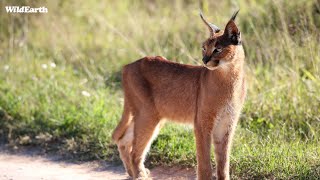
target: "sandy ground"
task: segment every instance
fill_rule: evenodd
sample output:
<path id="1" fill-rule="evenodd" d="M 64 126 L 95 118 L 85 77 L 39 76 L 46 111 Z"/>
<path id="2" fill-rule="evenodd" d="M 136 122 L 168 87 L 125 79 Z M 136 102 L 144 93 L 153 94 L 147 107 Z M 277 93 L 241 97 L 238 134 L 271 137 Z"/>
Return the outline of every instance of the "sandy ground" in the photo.
<path id="1" fill-rule="evenodd" d="M 104 162 L 98 161 L 79 163 L 66 162 L 58 156 L 48 155 L 40 155 L 31 151 L 17 153 L 13 153 L 0 147 L 0 180 L 70 180 L 98 180 L 102 179 L 109 180 L 116 180 L 129 179 L 125 172 L 124 168 L 121 166 L 117 166 Z M 151 169 L 152 179 L 170 179 L 174 180 L 195 179 L 194 168 L 188 169 L 176 167 L 167 168 L 163 167 L 158 167 Z"/>

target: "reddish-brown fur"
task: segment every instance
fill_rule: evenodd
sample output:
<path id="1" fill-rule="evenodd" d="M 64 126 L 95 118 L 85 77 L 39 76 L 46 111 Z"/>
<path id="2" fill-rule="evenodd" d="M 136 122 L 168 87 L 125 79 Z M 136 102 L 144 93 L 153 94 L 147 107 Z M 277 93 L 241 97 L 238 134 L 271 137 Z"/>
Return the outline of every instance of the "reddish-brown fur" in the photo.
<path id="1" fill-rule="evenodd" d="M 222 31 L 212 34 L 204 44 L 203 56 L 210 56 L 209 61 L 205 63 L 207 67 L 199 66 L 185 65 L 172 62 L 160 56 L 152 57 L 146 57 L 127 65 L 123 68 L 122 81 L 124 92 L 124 112 L 121 120 L 114 132 L 112 138 L 117 144 L 119 149 L 120 155 L 128 174 L 134 178 L 144 178 L 148 177 L 148 170 L 143 166 L 144 159 L 152 140 L 156 135 L 159 128 L 160 120 L 167 119 L 178 122 L 193 124 L 196 138 L 197 154 L 197 160 L 198 164 L 197 171 L 198 179 L 206 180 L 212 178 L 212 169 L 210 161 L 210 156 L 211 142 L 214 142 L 217 168 L 217 179 L 229 179 L 229 156 L 232 137 L 237 123 L 244 100 L 246 92 L 243 67 L 244 61 L 244 52 L 241 44 L 234 44 L 230 39 L 232 35 L 241 35 L 233 21 L 235 19 L 229 21 L 224 32 Z M 212 55 L 213 50 L 218 48 L 222 48 L 221 52 Z"/>

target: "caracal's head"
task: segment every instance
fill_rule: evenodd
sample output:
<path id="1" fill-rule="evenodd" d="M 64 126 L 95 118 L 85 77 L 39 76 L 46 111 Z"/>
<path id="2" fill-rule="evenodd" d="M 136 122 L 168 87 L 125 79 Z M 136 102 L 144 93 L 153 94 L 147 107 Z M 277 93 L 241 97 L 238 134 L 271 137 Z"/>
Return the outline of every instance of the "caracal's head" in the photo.
<path id="1" fill-rule="evenodd" d="M 230 64 L 238 63 L 236 62 L 244 60 L 244 53 L 241 41 L 241 34 L 238 28 L 235 23 L 235 19 L 239 11 L 236 11 L 233 15 L 227 24 L 224 30 L 220 30 L 217 26 L 207 22 L 201 12 L 200 15 L 201 18 L 208 28 L 210 32 L 210 37 L 203 43 L 202 48 L 203 62 L 208 69 L 212 70 L 216 69 L 220 67 L 226 67 Z"/>

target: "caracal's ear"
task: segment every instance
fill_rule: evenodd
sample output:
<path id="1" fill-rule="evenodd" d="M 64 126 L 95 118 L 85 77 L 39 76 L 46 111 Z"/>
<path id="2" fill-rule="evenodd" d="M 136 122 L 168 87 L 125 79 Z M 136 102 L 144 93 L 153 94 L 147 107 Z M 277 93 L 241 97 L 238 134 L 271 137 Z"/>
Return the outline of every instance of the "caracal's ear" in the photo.
<path id="1" fill-rule="evenodd" d="M 227 24 L 225 28 L 224 34 L 226 34 L 229 39 L 230 39 L 232 44 L 237 45 L 241 44 L 241 34 L 236 24 L 235 23 L 235 19 L 239 11 L 239 10 L 237 11 L 233 14 L 231 18 Z"/>
<path id="2" fill-rule="evenodd" d="M 214 38 L 215 33 L 218 33 L 220 30 L 217 26 L 211 23 L 207 22 L 207 21 L 203 16 L 202 12 L 200 10 L 200 16 L 203 21 L 208 28 L 210 33 L 210 38 Z"/>

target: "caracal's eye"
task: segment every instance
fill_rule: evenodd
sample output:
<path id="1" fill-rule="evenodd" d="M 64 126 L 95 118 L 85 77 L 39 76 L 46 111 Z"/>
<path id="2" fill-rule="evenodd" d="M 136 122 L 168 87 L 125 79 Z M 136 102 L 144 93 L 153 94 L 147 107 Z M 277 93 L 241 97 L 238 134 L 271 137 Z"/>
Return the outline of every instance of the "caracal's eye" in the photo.
<path id="1" fill-rule="evenodd" d="M 203 52 L 205 51 L 205 47 L 203 47 L 201 48 Z"/>
<path id="2" fill-rule="evenodd" d="M 222 50 L 222 48 L 216 48 L 214 51 L 214 53 L 220 53 Z"/>

